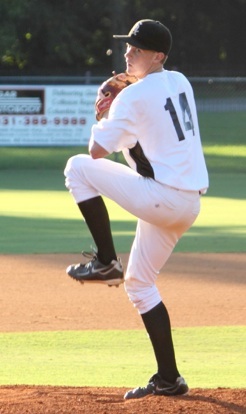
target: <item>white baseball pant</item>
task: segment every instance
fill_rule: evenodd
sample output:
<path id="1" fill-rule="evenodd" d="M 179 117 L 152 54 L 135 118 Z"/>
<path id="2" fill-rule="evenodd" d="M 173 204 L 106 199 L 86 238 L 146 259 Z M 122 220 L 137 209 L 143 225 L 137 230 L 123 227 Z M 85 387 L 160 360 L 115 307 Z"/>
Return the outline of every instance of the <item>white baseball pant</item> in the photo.
<path id="1" fill-rule="evenodd" d="M 93 159 L 88 155 L 81 154 L 71 157 L 68 161 L 64 173 L 66 177 L 65 184 L 77 203 L 101 195 L 113 200 L 123 208 L 138 218 L 136 233 L 130 254 L 125 276 L 125 288 L 129 298 L 140 314 L 148 312 L 162 300 L 155 284 L 158 273 L 167 261 L 177 242 L 184 232 L 190 228 L 200 211 L 200 197 L 198 191 L 188 191 L 178 190 L 140 175 L 129 167 L 106 159 Z"/>

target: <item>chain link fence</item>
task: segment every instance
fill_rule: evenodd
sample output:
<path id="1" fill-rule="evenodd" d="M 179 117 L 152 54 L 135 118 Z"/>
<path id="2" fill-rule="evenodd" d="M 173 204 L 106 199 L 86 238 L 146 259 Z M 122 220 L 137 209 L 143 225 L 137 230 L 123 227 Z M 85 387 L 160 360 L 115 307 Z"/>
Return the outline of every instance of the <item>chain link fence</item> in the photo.
<path id="1" fill-rule="evenodd" d="M 203 78 L 195 77 L 189 79 L 193 87 L 197 106 L 198 112 L 231 112 L 246 111 L 246 78 Z"/>
<path id="2" fill-rule="evenodd" d="M 191 77 L 189 79 L 193 87 L 197 106 L 198 112 L 221 112 L 246 111 L 246 77 Z M 88 72 L 83 76 L 75 77 L 77 76 L 59 77 L 53 76 L 49 77 L 39 76 L 7 77 L 0 77 L 0 85 L 60 85 L 99 85 L 106 79 L 105 77 L 93 76 Z"/>

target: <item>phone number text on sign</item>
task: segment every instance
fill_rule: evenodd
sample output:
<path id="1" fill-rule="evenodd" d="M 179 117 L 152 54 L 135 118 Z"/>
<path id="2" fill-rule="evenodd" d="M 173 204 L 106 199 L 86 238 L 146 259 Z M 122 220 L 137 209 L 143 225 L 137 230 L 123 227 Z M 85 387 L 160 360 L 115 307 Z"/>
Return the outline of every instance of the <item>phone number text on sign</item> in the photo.
<path id="1" fill-rule="evenodd" d="M 66 125 L 86 125 L 86 118 L 60 118 L 58 117 L 51 119 L 44 117 L 23 117 L 19 118 L 11 117 L 1 117 L 0 115 L 0 125 L 44 125 L 48 124 L 61 125 L 59 124 Z"/>

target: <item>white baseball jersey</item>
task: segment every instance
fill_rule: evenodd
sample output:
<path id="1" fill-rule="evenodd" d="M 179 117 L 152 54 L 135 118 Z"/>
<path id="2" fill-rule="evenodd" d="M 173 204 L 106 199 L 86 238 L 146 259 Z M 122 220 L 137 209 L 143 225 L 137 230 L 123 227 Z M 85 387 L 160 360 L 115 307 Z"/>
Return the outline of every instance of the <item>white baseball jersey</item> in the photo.
<path id="1" fill-rule="evenodd" d="M 151 74 L 126 88 L 116 97 L 111 106 L 108 119 L 104 119 L 92 127 L 92 134 L 91 138 L 110 153 L 122 151 L 128 164 L 142 175 L 154 178 L 156 181 L 178 189 L 205 192 L 208 186 L 208 176 L 203 154 L 196 109 L 192 88 L 186 77 L 179 72 L 169 71 L 163 69 L 163 71 Z"/>
<path id="2" fill-rule="evenodd" d="M 192 89 L 187 79 L 180 73 L 163 70 L 163 72 L 153 73 L 124 89 L 113 102 L 109 112 L 109 119 L 103 119 L 92 127 L 91 140 L 96 142 L 110 153 L 122 150 L 131 168 L 104 158 L 94 159 L 88 155 L 80 154 L 70 158 L 65 169 L 66 185 L 77 203 L 102 195 L 107 197 L 138 218 L 137 228 L 125 275 L 125 288 L 130 299 L 140 313 L 146 313 L 162 300 L 155 282 L 159 271 L 167 261 L 177 242 L 196 220 L 200 210 L 200 192 L 205 192 L 208 185 L 208 177 L 201 144 L 195 104 Z"/>

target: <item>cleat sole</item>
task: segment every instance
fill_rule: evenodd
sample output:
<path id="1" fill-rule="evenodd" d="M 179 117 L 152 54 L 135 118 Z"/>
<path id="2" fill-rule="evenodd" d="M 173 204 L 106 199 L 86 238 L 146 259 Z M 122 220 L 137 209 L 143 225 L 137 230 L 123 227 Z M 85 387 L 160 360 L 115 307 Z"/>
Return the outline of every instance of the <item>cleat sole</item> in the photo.
<path id="1" fill-rule="evenodd" d="M 115 287 L 119 287 L 119 285 L 124 283 L 124 279 L 120 279 L 104 280 L 83 280 L 77 279 L 77 278 L 73 276 L 68 274 L 68 276 L 77 282 L 81 283 L 82 285 L 86 283 L 97 283 L 106 285 L 110 287 L 115 286 Z"/>

